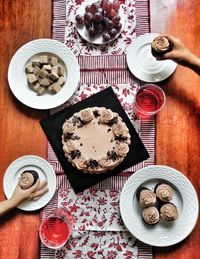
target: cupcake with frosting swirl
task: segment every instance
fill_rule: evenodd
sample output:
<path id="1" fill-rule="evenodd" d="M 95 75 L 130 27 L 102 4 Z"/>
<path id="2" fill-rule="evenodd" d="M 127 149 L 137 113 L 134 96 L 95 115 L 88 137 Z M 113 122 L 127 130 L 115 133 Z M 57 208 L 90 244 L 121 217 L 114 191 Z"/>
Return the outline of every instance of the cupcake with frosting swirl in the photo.
<path id="1" fill-rule="evenodd" d="M 156 37 L 155 37 L 151 44 L 151 48 L 152 54 L 154 57 L 161 56 L 167 52 L 169 52 L 171 49 L 171 45 L 167 38 L 163 36 L 158 36 Z"/>
<path id="2" fill-rule="evenodd" d="M 163 205 L 162 205 L 160 209 L 160 217 L 163 221 L 167 221 L 170 222 L 176 220 L 178 217 L 178 211 L 176 206 L 172 203 L 167 203 Z"/>
<path id="3" fill-rule="evenodd" d="M 27 189 L 34 185 L 39 178 L 39 176 L 37 172 L 33 170 L 27 170 L 22 172 L 19 180 L 19 184 L 22 189 Z"/>
<path id="4" fill-rule="evenodd" d="M 159 222 L 159 212 L 156 207 L 152 206 L 151 207 L 145 208 L 144 209 L 142 212 L 142 216 L 145 222 L 146 223 L 150 225 L 154 225 Z"/>
<path id="5" fill-rule="evenodd" d="M 153 191 L 145 187 L 140 187 L 142 188 L 139 188 L 136 194 L 138 200 L 141 208 L 146 208 L 152 206 L 154 206 L 156 203 L 157 202 L 156 195 Z"/>
<path id="6" fill-rule="evenodd" d="M 158 199 L 164 202 L 170 202 L 168 201 L 172 200 L 173 196 L 173 190 L 171 186 L 165 183 L 160 183 L 156 185 L 154 190 Z"/>
<path id="7" fill-rule="evenodd" d="M 113 118 L 113 112 L 109 109 L 103 109 L 103 111 L 101 113 L 100 117 L 100 121 L 105 124 L 109 123 Z"/>
<path id="8" fill-rule="evenodd" d="M 87 123 L 91 121 L 93 118 L 93 113 L 91 109 L 89 108 L 85 108 L 87 109 L 81 110 L 80 114 L 80 118 L 83 122 Z"/>

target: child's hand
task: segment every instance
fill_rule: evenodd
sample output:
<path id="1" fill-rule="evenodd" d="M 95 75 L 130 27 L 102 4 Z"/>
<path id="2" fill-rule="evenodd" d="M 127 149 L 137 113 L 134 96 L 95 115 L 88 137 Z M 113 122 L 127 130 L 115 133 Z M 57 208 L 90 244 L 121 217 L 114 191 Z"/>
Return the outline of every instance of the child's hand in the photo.
<path id="1" fill-rule="evenodd" d="M 13 203 L 17 206 L 23 201 L 26 200 L 35 200 L 39 199 L 42 195 L 48 191 L 47 182 L 47 181 L 40 182 L 39 178 L 36 183 L 31 187 L 27 189 L 22 189 L 18 183 L 10 199 L 11 199 Z"/>

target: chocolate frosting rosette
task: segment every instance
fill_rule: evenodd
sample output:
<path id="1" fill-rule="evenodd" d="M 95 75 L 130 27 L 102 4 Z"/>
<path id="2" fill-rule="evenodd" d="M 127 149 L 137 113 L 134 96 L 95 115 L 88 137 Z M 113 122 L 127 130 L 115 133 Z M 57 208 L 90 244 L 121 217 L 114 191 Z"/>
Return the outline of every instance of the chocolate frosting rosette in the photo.
<path id="1" fill-rule="evenodd" d="M 81 111 L 80 114 L 80 119 L 84 122 L 86 123 L 92 120 L 93 118 L 93 114 L 91 109 L 85 109 Z"/>
<path id="2" fill-rule="evenodd" d="M 74 124 L 69 122 L 66 122 L 64 123 L 62 129 L 63 127 L 63 132 L 69 134 L 73 134 L 75 130 L 75 128 Z"/>
<path id="3" fill-rule="evenodd" d="M 113 118 L 113 112 L 109 109 L 104 109 L 101 114 L 100 117 L 101 122 L 107 124 L 105 123 L 109 123 Z"/>
<path id="4" fill-rule="evenodd" d="M 22 172 L 19 180 L 19 184 L 22 189 L 27 189 L 31 187 L 33 185 L 34 185 L 37 180 L 38 180 L 39 176 L 37 172 L 33 170 L 27 170 L 23 172 Z"/>
<path id="5" fill-rule="evenodd" d="M 170 222 L 176 220 L 178 217 L 178 211 L 176 206 L 172 203 L 167 203 L 163 205 L 162 206 L 160 209 L 160 218 L 165 221 L 169 221 Z"/>
<path id="6" fill-rule="evenodd" d="M 137 192 L 137 198 L 139 202 L 141 208 L 146 208 L 152 206 L 156 204 L 156 196 L 154 192 L 147 188 L 143 187 L 141 187 Z"/>
<path id="7" fill-rule="evenodd" d="M 173 190 L 171 186 L 165 183 L 160 183 L 156 185 L 155 188 L 155 192 L 158 199 L 164 202 L 170 202 L 168 201 L 172 200 L 173 196 Z"/>
<path id="8" fill-rule="evenodd" d="M 152 54 L 152 55 L 156 57 L 157 56 L 162 55 L 171 50 L 171 45 L 166 37 L 162 36 L 159 36 L 155 37 L 151 44 Z"/>
<path id="9" fill-rule="evenodd" d="M 142 212 L 142 216 L 145 222 L 150 225 L 153 225 L 159 222 L 159 212 L 156 207 L 150 206 L 152 207 L 145 208 Z"/>

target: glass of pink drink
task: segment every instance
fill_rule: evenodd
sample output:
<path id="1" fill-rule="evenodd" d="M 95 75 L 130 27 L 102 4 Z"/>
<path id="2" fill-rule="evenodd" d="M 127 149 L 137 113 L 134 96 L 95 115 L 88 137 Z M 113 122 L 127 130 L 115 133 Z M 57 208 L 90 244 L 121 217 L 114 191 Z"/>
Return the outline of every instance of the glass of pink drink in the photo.
<path id="1" fill-rule="evenodd" d="M 73 222 L 72 216 L 70 214 L 63 206 L 52 211 L 44 220 L 41 224 L 39 230 L 39 235 L 41 240 L 43 244 L 49 248 L 56 249 L 57 249 L 63 246 L 68 240 L 72 232 Z"/>
<path id="2" fill-rule="evenodd" d="M 166 99 L 165 93 L 164 92 L 159 86 L 152 84 L 147 84 L 143 86 L 137 91 L 135 99 L 135 107 L 137 114 L 145 117 L 146 116 L 150 116 L 154 115 L 159 111 L 161 110 L 165 103 Z"/>

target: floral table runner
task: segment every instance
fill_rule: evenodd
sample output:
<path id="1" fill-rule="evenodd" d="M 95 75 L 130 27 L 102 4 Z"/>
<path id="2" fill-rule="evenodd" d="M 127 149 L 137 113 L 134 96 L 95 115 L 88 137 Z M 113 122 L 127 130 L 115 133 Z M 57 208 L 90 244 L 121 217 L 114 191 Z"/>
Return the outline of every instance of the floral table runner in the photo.
<path id="1" fill-rule="evenodd" d="M 111 85 L 126 112 L 147 149 L 149 153 L 150 158 L 118 175 L 111 177 L 79 194 L 74 193 L 56 157 L 54 152 L 48 142 L 47 159 L 54 169 L 57 175 L 57 188 L 55 196 L 42 212 L 42 219 L 48 214 L 48 212 L 60 205 L 66 206 L 74 216 L 75 224 L 71 238 L 64 247 L 55 251 L 47 248 L 41 244 L 41 258 L 55 258 L 64 259 L 79 258 L 84 259 L 89 258 L 106 259 L 123 258 L 127 259 L 132 258 L 152 258 L 152 247 L 142 243 L 135 239 L 126 229 L 121 219 L 119 211 L 119 202 L 120 192 L 124 184 L 130 175 L 135 171 L 145 166 L 154 164 L 155 122 L 154 118 L 147 121 L 140 121 L 133 111 L 133 106 L 135 93 L 141 82 L 131 75 L 127 67 L 125 54 L 127 46 L 133 41 L 135 37 L 143 34 L 149 31 L 149 0 L 123 1 L 127 19 L 124 31 L 119 38 L 112 43 L 105 46 L 97 47 L 82 40 L 77 33 L 73 24 L 75 12 L 83 1 L 81 0 L 53 0 L 53 38 L 65 43 L 74 53 L 77 57 L 79 62 L 81 73 L 80 83 L 75 93 L 67 103 L 51 111 L 53 113 L 88 97 L 95 93 L 100 91 Z"/>

